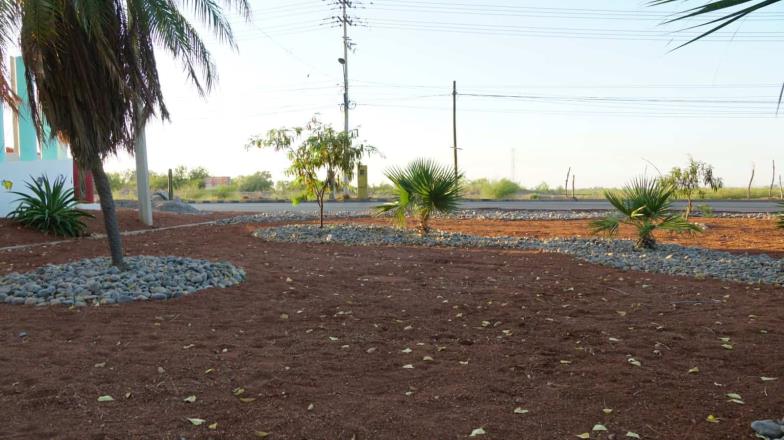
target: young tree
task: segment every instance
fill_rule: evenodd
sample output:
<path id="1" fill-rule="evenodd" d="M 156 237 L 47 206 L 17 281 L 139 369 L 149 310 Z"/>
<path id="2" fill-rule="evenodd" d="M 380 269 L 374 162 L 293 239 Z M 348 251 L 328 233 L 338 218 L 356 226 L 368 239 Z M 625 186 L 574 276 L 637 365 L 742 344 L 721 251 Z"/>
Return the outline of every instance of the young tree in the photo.
<path id="1" fill-rule="evenodd" d="M 692 211 L 694 194 L 704 197 L 706 188 L 716 191 L 723 187 L 723 180 L 715 175 L 713 167 L 705 162 L 697 161 L 690 157 L 688 166 L 682 168 L 674 167 L 666 177 L 662 178 L 665 182 L 673 187 L 679 195 L 681 195 L 687 199 L 687 205 L 684 216 L 687 221 Z"/>
<path id="2" fill-rule="evenodd" d="M 357 163 L 363 156 L 376 152 L 375 147 L 361 143 L 355 143 L 353 134 L 335 131 L 331 126 L 321 122 L 315 116 L 303 127 L 284 128 L 270 130 L 265 135 L 253 136 L 245 147 L 272 148 L 276 151 L 285 151 L 291 163 L 285 174 L 295 178 L 296 182 L 306 188 L 306 192 L 314 197 L 319 207 L 320 225 L 323 228 L 324 210 L 324 198 L 328 189 L 333 188 L 340 189 L 344 176 L 350 181 Z M 294 145 L 298 140 L 300 145 Z"/>
<path id="3" fill-rule="evenodd" d="M 196 30 L 180 11 L 187 8 L 222 41 L 234 46 L 232 30 L 220 4 L 236 7 L 246 18 L 250 12 L 247 0 L 166 0 L 103 0 L 99 1 L 65 0 L 0 0 L 0 60 L 5 59 L 9 47 L 19 47 L 24 61 L 31 115 L 40 139 L 44 138 L 44 119 L 51 129 L 51 135 L 68 143 L 73 157 L 81 168 L 92 172 L 99 196 L 113 264 L 124 268 L 122 246 L 109 179 L 104 171 L 103 160 L 122 150 L 133 152 L 135 140 L 147 121 L 155 114 L 167 120 L 169 114 L 164 102 L 157 69 L 156 48 L 181 61 L 188 77 L 201 95 L 211 88 L 215 79 L 215 66 L 210 54 Z M 15 109 L 20 101 L 10 87 L 7 69 L 0 62 L 0 99 Z"/>

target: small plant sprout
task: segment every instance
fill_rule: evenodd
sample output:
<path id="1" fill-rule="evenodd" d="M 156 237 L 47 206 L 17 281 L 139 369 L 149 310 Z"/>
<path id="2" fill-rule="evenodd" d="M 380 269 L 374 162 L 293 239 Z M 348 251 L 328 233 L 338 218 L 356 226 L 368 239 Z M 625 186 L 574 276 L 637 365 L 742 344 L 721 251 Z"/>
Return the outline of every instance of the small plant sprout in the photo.
<path id="1" fill-rule="evenodd" d="M 461 191 L 462 174 L 456 175 L 451 168 L 439 165 L 433 161 L 425 159 L 419 159 L 412 162 L 405 168 L 393 168 L 387 171 L 386 176 L 394 183 L 396 190 L 396 201 L 376 207 L 377 214 L 392 213 L 396 222 L 401 226 L 405 226 L 406 214 L 413 214 L 417 219 L 419 232 L 424 236 L 429 230 L 429 220 L 434 213 L 447 213 L 454 212 L 458 207 Z"/>
<path id="2" fill-rule="evenodd" d="M 658 179 L 649 179 L 644 177 L 635 179 L 624 187 L 619 193 L 611 192 L 605 192 L 605 197 L 618 212 L 604 218 L 591 222 L 591 227 L 595 233 L 606 233 L 610 235 L 616 234 L 622 224 L 628 224 L 636 228 L 638 235 L 636 245 L 637 249 L 653 249 L 657 245 L 653 234 L 655 230 L 659 229 L 677 232 L 702 232 L 697 225 L 688 222 L 683 216 L 670 213 L 675 187 Z"/>

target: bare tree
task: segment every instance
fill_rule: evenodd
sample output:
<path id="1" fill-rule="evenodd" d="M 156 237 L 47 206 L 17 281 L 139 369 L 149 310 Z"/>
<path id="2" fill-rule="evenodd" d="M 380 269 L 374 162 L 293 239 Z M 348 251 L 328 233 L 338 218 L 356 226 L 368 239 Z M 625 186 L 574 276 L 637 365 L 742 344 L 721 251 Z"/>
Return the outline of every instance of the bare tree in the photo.
<path id="1" fill-rule="evenodd" d="M 772 163 L 772 177 L 771 184 L 769 190 L 769 198 L 773 198 L 773 189 L 775 185 L 776 173 L 776 169 L 775 160 L 773 160 Z"/>
<path id="2" fill-rule="evenodd" d="M 573 173 L 572 178 L 572 198 L 576 200 L 575 185 L 575 176 Z"/>
<path id="3" fill-rule="evenodd" d="M 568 190 L 569 180 L 571 172 L 571 167 L 568 168 L 566 179 L 564 187 L 564 194 L 568 199 Z"/>
<path id="4" fill-rule="evenodd" d="M 782 177 L 783 176 L 779 175 L 779 180 L 780 198 L 782 200 L 784 200 L 784 187 L 782 184 Z"/>
<path id="5" fill-rule="evenodd" d="M 751 199 L 751 188 L 755 174 L 755 164 L 752 164 L 752 171 L 750 179 L 747 190 L 747 199 Z"/>

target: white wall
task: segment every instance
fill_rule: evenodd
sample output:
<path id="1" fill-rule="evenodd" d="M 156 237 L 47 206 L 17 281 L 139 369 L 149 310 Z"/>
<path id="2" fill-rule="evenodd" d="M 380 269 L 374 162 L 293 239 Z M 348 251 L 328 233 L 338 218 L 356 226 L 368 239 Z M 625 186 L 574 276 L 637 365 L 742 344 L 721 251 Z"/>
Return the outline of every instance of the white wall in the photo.
<path id="1" fill-rule="evenodd" d="M 26 185 L 32 178 L 37 178 L 44 174 L 49 177 L 50 183 L 60 176 L 65 176 L 68 186 L 73 189 L 73 164 L 72 160 L 36 160 L 34 161 L 8 161 L 0 162 L 0 184 L 6 181 L 12 182 L 13 186 L 11 190 L 6 190 L 5 185 L 0 185 L 0 212 L 0 216 L 4 216 L 17 207 L 15 201 L 20 197 L 10 191 L 14 191 L 26 193 L 28 192 Z"/>

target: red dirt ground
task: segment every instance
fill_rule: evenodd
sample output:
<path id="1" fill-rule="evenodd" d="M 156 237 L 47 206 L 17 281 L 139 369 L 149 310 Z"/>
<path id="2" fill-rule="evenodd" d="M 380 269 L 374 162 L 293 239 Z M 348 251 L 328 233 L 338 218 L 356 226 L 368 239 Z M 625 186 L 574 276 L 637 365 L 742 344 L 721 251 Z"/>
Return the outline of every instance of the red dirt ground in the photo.
<path id="1" fill-rule="evenodd" d="M 186 298 L 163 302 L 73 309 L 0 305 L 0 439 L 248 439 L 263 431 L 272 439 L 462 439 L 481 426 L 487 433 L 479 439 L 571 439 L 602 422 L 610 431 L 592 433 L 591 439 L 623 438 L 629 430 L 646 439 L 753 439 L 747 424 L 757 418 L 780 417 L 784 401 L 784 320 L 781 311 L 784 289 L 623 271 L 578 262 L 568 256 L 521 251 L 353 247 L 267 243 L 249 236 L 252 226 L 204 226 L 125 237 L 128 254 L 178 255 L 228 260 L 247 269 L 247 282 L 233 288 L 207 290 Z M 81 240 L 1 253 L 0 273 L 22 268 L 106 254 L 103 240 Z M 728 403 L 726 393 L 739 393 L 746 404 Z M 186 417 L 206 419 L 205 425 L 191 426 Z M 239 387 L 244 390 L 245 403 L 232 393 Z M 109 394 L 116 401 L 100 403 L 96 398 Z M 719 418 L 718 424 L 705 421 L 708 414 Z M 628 362 L 629 356 L 641 362 L 639 367 Z M 195 394 L 194 404 L 182 401 Z M 517 407 L 530 411 L 515 415 Z"/>
<path id="2" fill-rule="evenodd" d="M 701 247 L 735 252 L 766 253 L 775 257 L 784 257 L 784 230 L 777 229 L 773 220 L 727 218 L 700 218 L 693 221 L 706 225 L 708 230 L 698 234 L 681 234 L 659 231 L 655 233 L 660 242 L 680 244 L 686 246 Z M 489 236 L 527 236 L 543 238 L 578 236 L 591 237 L 589 220 L 543 221 L 464 220 L 435 220 L 431 224 L 436 229 Z M 623 238 L 634 238 L 633 229 L 624 225 L 618 235 Z M 354 220 L 361 223 L 389 224 L 389 220 L 376 218 Z"/>
<path id="3" fill-rule="evenodd" d="M 165 227 L 193 223 L 197 223 L 224 218 L 231 217 L 238 214 L 232 213 L 177 214 L 166 212 L 153 212 L 154 226 L 151 228 L 143 224 L 138 217 L 138 211 L 131 209 L 117 209 L 118 221 L 121 231 L 132 231 Z M 40 243 L 64 240 L 66 238 L 50 235 L 45 235 L 35 230 L 22 227 L 11 221 L 0 218 L 0 248 L 14 245 Z M 88 234 L 104 234 L 103 218 L 100 211 L 87 211 L 96 218 L 84 220 L 88 227 Z"/>

